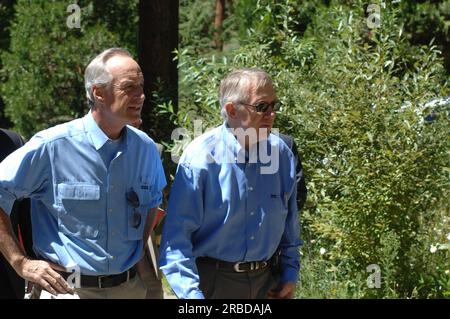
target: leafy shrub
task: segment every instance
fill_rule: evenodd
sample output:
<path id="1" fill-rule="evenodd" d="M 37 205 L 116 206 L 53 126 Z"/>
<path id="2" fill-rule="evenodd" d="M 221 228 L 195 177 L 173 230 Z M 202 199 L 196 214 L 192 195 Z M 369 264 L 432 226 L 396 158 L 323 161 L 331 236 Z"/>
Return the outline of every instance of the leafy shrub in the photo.
<path id="1" fill-rule="evenodd" d="M 122 46 L 133 49 L 133 44 L 129 45 L 121 41 L 116 33 L 110 32 L 107 26 L 114 11 L 104 15 L 105 22 L 98 20 L 98 10 L 92 1 L 79 1 L 81 8 L 81 28 L 69 29 L 66 23 L 70 13 L 66 12 L 68 4 L 60 1 L 40 1 L 18 0 L 15 9 L 16 15 L 11 27 L 11 42 L 9 51 L 3 51 L 1 58 L 3 62 L 0 93 L 5 103 L 5 114 L 11 119 L 15 126 L 24 136 L 29 137 L 38 131 L 51 126 L 83 115 L 87 110 L 83 77 L 85 67 L 93 57 L 105 49 L 114 46 Z M 126 32 L 119 37 L 124 41 L 132 37 Z M 129 6 L 136 6 L 137 1 L 133 1 Z M 126 16 L 123 11 L 121 16 Z"/>

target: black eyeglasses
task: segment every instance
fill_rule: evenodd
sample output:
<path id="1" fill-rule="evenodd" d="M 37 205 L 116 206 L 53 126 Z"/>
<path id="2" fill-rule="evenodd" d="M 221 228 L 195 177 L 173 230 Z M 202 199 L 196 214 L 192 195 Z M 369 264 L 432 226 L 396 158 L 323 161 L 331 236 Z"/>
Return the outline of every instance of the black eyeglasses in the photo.
<path id="1" fill-rule="evenodd" d="M 239 103 L 241 104 L 253 107 L 255 108 L 256 112 L 261 113 L 266 113 L 269 108 L 273 111 L 277 111 L 279 110 L 281 106 L 281 102 L 277 100 L 272 102 L 273 103 L 261 102 L 255 105 L 245 103 L 241 102 Z"/>
<path id="2" fill-rule="evenodd" d="M 130 222 L 133 228 L 138 228 L 141 223 L 141 215 L 137 209 L 140 205 L 139 197 L 138 196 L 136 192 L 132 189 L 126 193 L 126 197 L 127 201 L 133 208 L 133 214 Z"/>

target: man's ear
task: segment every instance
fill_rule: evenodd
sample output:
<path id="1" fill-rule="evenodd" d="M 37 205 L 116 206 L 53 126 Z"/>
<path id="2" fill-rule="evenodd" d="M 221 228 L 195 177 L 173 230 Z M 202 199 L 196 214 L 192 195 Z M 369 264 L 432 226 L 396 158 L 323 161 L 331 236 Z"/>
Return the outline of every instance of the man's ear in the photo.
<path id="1" fill-rule="evenodd" d="M 232 119 L 236 119 L 237 118 L 237 114 L 235 106 L 232 102 L 227 102 L 224 107 L 227 113 L 228 117 L 228 118 Z"/>
<path id="2" fill-rule="evenodd" d="M 94 101 L 100 101 L 98 102 L 103 103 L 105 99 L 105 88 L 99 87 L 94 85 L 92 90 L 94 98 Z"/>

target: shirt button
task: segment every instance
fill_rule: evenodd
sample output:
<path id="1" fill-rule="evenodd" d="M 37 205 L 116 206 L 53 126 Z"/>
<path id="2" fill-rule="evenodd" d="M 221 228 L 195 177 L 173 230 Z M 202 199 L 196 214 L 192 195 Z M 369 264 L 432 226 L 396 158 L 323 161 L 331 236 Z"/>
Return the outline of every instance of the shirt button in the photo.
<path id="1" fill-rule="evenodd" d="M 253 191 L 253 187 L 249 186 L 248 189 L 249 191 Z"/>
<path id="2" fill-rule="evenodd" d="M 253 210 L 251 213 L 250 211 L 250 215 L 253 216 L 254 214 Z"/>
<path id="3" fill-rule="evenodd" d="M 253 236 L 251 236 L 250 239 L 253 240 L 256 238 Z"/>
<path id="4" fill-rule="evenodd" d="M 108 211 L 111 213 L 113 210 L 111 207 Z"/>

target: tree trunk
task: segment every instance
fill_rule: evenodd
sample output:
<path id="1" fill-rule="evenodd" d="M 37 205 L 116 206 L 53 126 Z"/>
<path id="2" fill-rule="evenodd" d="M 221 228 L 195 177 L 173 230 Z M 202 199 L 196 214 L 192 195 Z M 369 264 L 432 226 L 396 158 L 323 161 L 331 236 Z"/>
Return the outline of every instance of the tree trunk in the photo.
<path id="1" fill-rule="evenodd" d="M 224 18 L 225 10 L 225 0 L 216 0 L 215 16 L 214 29 L 214 41 L 216 50 L 221 52 L 223 49 L 222 30 L 222 26 Z"/>
<path id="2" fill-rule="evenodd" d="M 139 7 L 139 34 L 138 57 L 145 81 L 145 85 L 144 90 L 146 97 L 142 114 L 143 125 L 143 129 L 153 137 L 159 140 L 170 135 L 171 127 L 169 118 L 163 118 L 156 115 L 156 108 L 157 102 L 166 101 L 172 101 L 175 112 L 177 109 L 178 85 L 178 80 L 177 63 L 173 60 L 174 56 L 173 52 L 178 46 L 178 0 L 140 0 Z M 154 91 L 158 92 L 159 101 L 156 101 L 153 97 Z"/>

